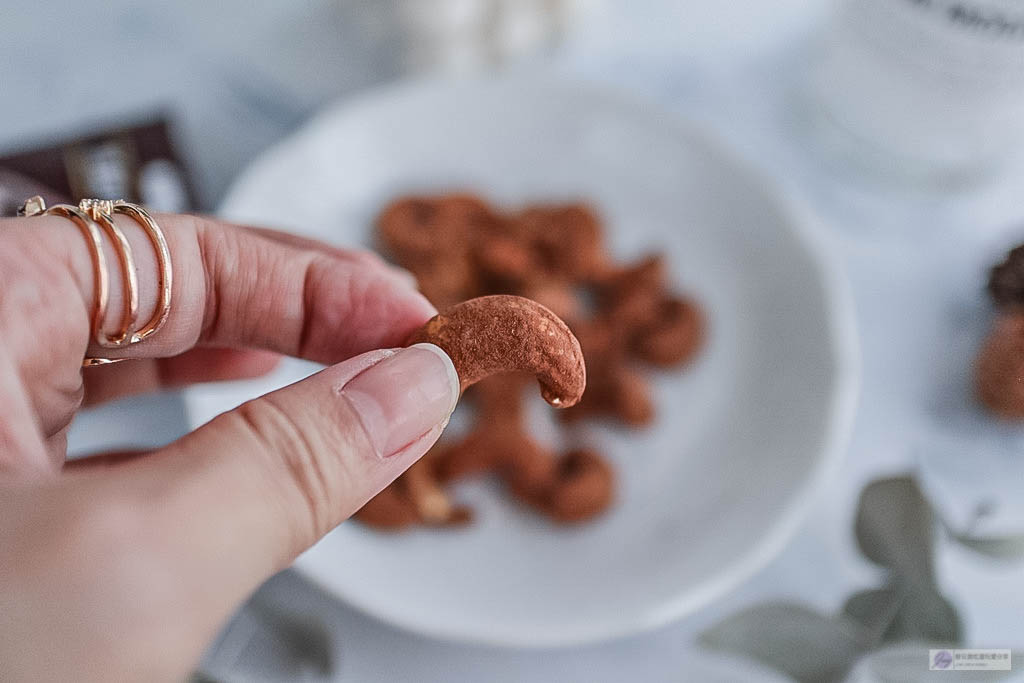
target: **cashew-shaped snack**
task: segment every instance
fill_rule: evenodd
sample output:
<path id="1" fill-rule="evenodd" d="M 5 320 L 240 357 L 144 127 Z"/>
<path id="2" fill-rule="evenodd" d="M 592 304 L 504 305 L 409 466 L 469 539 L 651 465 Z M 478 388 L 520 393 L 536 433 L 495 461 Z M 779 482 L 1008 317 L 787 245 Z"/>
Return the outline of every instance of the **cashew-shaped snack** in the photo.
<path id="1" fill-rule="evenodd" d="M 432 343 L 440 347 L 451 357 L 463 389 L 492 374 L 512 371 L 527 372 L 535 375 L 539 382 L 543 398 L 551 405 L 560 408 L 572 406 L 580 400 L 586 384 L 585 364 L 579 342 L 563 321 L 543 305 L 526 298 L 509 295 L 493 295 L 471 299 L 455 305 L 432 318 L 411 336 L 407 344 Z"/>

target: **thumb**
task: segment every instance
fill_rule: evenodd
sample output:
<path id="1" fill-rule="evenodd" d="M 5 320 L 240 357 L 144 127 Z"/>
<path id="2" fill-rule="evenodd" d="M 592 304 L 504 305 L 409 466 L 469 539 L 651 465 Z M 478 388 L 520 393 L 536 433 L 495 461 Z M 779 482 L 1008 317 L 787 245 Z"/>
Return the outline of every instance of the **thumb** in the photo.
<path id="1" fill-rule="evenodd" d="M 0 591 L 0 660 L 4 659 L 4 646 L 34 644 L 49 655 L 24 661 L 45 661 L 49 669 L 81 672 L 83 662 L 102 667 L 84 673 L 99 680 L 125 677 L 109 671 L 132 672 L 129 678 L 161 679 L 190 665 L 235 608 L 256 588 L 399 475 L 434 443 L 443 429 L 459 395 L 459 384 L 452 362 L 436 345 L 418 344 L 412 347 L 368 352 L 229 411 L 159 452 L 107 467 L 72 469 L 51 486 L 13 491 L 0 496 L 0 512 L 13 523 L 0 527 L 0 546 L 21 560 L 13 564 L 0 561 L 0 587 L 13 574 L 20 591 Z M 21 633 L 51 633 L 63 646 L 52 656 L 45 637 L 16 637 Z M 141 674 L 154 666 L 164 672 L 159 676 Z M 5 628 L 16 636 L 4 639 Z"/>
<path id="2" fill-rule="evenodd" d="M 157 453 L 125 466 L 116 476 L 118 488 L 143 496 L 161 553 L 182 572 L 205 584 L 220 599 L 239 600 L 354 512 L 425 453 L 439 437 L 459 397 L 459 381 L 451 360 L 438 346 L 419 343 L 408 348 L 372 351 L 325 369 L 301 381 L 239 406 Z"/>

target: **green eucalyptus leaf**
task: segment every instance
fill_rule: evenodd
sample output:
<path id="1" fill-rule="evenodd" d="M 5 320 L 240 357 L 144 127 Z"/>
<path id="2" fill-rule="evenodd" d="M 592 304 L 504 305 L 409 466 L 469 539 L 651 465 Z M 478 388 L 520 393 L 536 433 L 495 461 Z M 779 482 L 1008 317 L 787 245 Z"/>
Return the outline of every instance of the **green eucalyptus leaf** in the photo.
<path id="1" fill-rule="evenodd" d="M 876 563 L 891 570 L 905 579 L 924 586 L 934 586 L 933 554 L 934 546 L 934 518 L 931 509 L 914 480 L 908 476 L 874 480 L 862 492 L 859 503 L 855 528 L 858 544 L 863 554 Z"/>
<path id="2" fill-rule="evenodd" d="M 912 640 L 917 640 L 940 643 L 946 646 L 960 644 L 963 640 L 963 630 L 961 620 L 954 605 L 932 588 L 903 583 L 894 588 L 899 600 L 899 608 L 888 628 L 883 635 L 883 643 L 894 643 Z"/>
<path id="3" fill-rule="evenodd" d="M 844 616 L 861 625 L 871 636 L 871 641 L 874 646 L 879 643 L 892 624 L 902 604 L 902 598 L 892 586 L 885 588 L 860 591 L 849 597 L 841 611 Z"/>
<path id="4" fill-rule="evenodd" d="M 1000 537 L 991 537 L 975 536 L 968 534 L 961 534 L 950 531 L 951 538 L 961 545 L 986 556 L 1002 560 L 1017 560 L 1024 559 L 1024 535 Z"/>
<path id="5" fill-rule="evenodd" d="M 870 635 L 857 624 L 845 619 L 826 616 L 799 604 L 781 603 L 770 603 L 752 607 L 730 616 L 701 634 L 700 642 L 709 648 L 740 655 L 756 660 L 801 682 L 825 683 L 842 680 L 847 671 L 870 646 Z"/>

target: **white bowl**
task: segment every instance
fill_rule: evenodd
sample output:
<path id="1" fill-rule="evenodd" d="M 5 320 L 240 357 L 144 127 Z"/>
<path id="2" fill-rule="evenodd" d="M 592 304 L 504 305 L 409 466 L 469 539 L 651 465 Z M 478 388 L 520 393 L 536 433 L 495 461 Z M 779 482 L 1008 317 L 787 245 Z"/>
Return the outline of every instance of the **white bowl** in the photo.
<path id="1" fill-rule="evenodd" d="M 515 646 L 552 646 L 588 642 L 656 627 L 705 605 L 747 577 L 781 549 L 809 500 L 844 449 L 855 403 L 856 353 L 850 301 L 837 265 L 822 246 L 808 213 L 704 133 L 657 109 L 592 87 L 534 78 L 508 77 L 499 80 L 406 83 L 338 104 L 256 161 L 234 186 L 222 210 L 231 219 L 274 225 L 339 244 L 368 245 L 373 217 L 386 200 L 404 192 L 469 188 L 509 207 L 532 201 L 585 198 L 606 218 L 613 250 L 623 259 L 654 249 L 665 252 L 682 288 L 707 305 L 711 336 L 699 360 L 689 369 L 654 374 L 659 419 L 651 429 L 633 432 L 594 425 L 582 434 L 612 459 L 620 475 L 618 502 L 606 517 L 582 526 L 558 527 L 517 506 L 485 483 L 465 484 L 457 492 L 478 511 L 476 522 L 464 530 L 419 530 L 397 535 L 380 533 L 346 522 L 296 562 L 299 569 L 334 595 L 394 625 L 449 639 Z M 244 400 L 310 372 L 312 366 L 292 360 L 268 380 L 192 388 L 187 394 L 192 420 L 196 425 Z"/>

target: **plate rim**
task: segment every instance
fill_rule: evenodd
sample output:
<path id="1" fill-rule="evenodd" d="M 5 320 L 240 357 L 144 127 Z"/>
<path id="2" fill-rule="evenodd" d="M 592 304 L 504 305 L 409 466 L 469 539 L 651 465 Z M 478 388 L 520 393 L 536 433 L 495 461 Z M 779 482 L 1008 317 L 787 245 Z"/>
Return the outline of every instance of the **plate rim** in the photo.
<path id="1" fill-rule="evenodd" d="M 235 179 L 217 209 L 218 216 L 239 203 L 236 197 L 251 180 L 334 121 L 359 109 L 376 106 L 432 89 L 485 87 L 555 89 L 648 117 L 657 117 L 661 126 L 688 141 L 698 140 L 732 167 L 759 183 L 768 202 L 774 203 L 785 220 L 783 226 L 806 251 L 824 294 L 833 384 L 828 415 L 821 428 L 823 447 L 811 471 L 758 541 L 713 577 L 691 585 L 655 610 L 648 610 L 610 620 L 581 624 L 571 630 L 538 630 L 517 633 L 469 631 L 463 627 L 424 622 L 376 608 L 374 603 L 322 581 L 305 563 L 303 554 L 292 565 L 305 579 L 361 613 L 408 632 L 452 642 L 511 648 L 559 648 L 577 646 L 648 632 L 684 617 L 718 600 L 759 571 L 782 551 L 806 516 L 815 496 L 837 474 L 852 433 L 860 387 L 860 350 L 852 292 L 843 263 L 820 217 L 792 184 L 772 176 L 763 168 L 743 155 L 716 131 L 673 111 L 658 101 L 606 83 L 548 73 L 519 72 L 485 76 L 402 79 L 373 87 L 326 105 L 317 115 L 255 157 Z"/>

